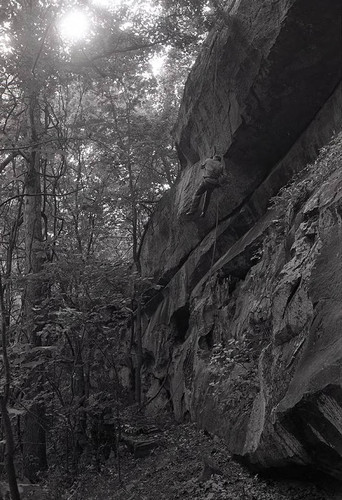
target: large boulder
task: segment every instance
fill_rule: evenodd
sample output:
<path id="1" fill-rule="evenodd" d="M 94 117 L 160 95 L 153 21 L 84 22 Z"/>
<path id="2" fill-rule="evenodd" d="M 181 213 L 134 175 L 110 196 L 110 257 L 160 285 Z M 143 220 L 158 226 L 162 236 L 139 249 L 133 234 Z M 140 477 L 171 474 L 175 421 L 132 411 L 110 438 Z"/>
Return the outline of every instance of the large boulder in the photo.
<path id="1" fill-rule="evenodd" d="M 183 170 L 179 183 L 163 198 L 148 226 L 141 248 L 142 270 L 164 286 L 145 306 L 145 330 L 143 342 L 148 361 L 145 378 L 151 382 L 147 395 L 155 408 L 170 401 L 177 419 L 191 418 L 208 431 L 222 436 L 231 451 L 259 469 L 312 467 L 342 479 L 342 353 L 340 304 L 342 299 L 342 175 L 340 171 L 342 156 L 342 139 L 339 135 L 332 144 L 323 149 L 317 162 L 309 167 L 333 133 L 342 129 L 341 48 L 341 2 L 313 0 L 260 1 L 234 0 L 218 30 L 211 34 L 189 78 L 175 131 Z M 230 179 L 230 184 L 218 191 L 206 218 L 187 220 L 183 216 L 200 176 L 199 161 L 212 152 L 216 143 L 224 157 Z M 290 187 L 278 192 L 296 172 L 299 176 Z M 270 207 L 268 200 L 277 194 Z"/>

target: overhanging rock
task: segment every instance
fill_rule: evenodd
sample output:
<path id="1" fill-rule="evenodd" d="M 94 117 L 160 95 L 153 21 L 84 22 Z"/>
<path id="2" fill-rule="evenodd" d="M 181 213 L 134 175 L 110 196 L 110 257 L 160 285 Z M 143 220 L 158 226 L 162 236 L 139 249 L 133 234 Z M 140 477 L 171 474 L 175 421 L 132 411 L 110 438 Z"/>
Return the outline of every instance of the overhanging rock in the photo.
<path id="1" fill-rule="evenodd" d="M 341 77 L 341 17 L 339 0 L 330 0 L 326 3 L 320 0 L 236 1 L 230 4 L 229 25 L 222 21 L 209 36 L 188 80 L 175 131 L 175 136 L 183 168 L 179 183 L 163 198 L 149 224 L 141 247 L 141 259 L 144 273 L 165 284 L 215 224 L 217 211 L 220 222 L 239 210 L 282 160 L 316 117 L 316 129 L 302 147 L 298 147 L 289 162 L 284 162 L 272 184 L 262 194 L 262 199 L 256 200 L 255 221 L 265 209 L 265 203 L 293 174 L 316 157 L 318 150 L 338 127 L 340 94 L 336 90 Z M 195 189 L 200 181 L 200 160 L 212 153 L 215 147 L 224 156 L 229 180 L 229 184 L 216 192 L 205 220 L 185 220 L 182 214 L 188 209 Z M 317 115 L 330 99 L 331 110 L 317 120 Z"/>

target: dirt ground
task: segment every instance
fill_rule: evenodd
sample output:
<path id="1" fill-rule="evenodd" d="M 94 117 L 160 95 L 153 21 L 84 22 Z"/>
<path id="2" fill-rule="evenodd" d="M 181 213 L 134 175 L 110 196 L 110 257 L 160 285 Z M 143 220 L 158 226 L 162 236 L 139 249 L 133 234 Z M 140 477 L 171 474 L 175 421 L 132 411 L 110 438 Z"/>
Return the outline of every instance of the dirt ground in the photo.
<path id="1" fill-rule="evenodd" d="M 157 445 L 147 456 L 139 458 L 134 456 L 125 445 L 121 444 L 120 455 L 121 485 L 118 478 L 118 461 L 112 455 L 99 472 L 91 468 L 81 476 L 71 489 L 59 496 L 58 500 L 215 500 L 319 500 L 342 499 L 342 491 L 331 481 L 318 485 L 313 483 L 290 480 L 278 480 L 264 479 L 250 472 L 230 457 L 223 442 L 199 430 L 192 424 L 178 425 L 170 422 L 166 425 L 154 428 L 136 430 L 129 439 L 140 443 L 142 450 L 145 445 Z M 136 455 L 141 452 L 136 449 Z"/>

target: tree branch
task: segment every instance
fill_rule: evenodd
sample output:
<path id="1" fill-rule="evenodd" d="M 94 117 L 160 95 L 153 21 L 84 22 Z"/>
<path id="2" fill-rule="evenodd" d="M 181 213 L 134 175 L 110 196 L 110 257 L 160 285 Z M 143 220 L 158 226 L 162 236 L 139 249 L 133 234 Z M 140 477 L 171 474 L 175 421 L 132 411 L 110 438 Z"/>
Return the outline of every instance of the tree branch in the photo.
<path id="1" fill-rule="evenodd" d="M 143 44 L 136 44 L 123 48 L 113 48 L 102 53 L 89 57 L 85 53 L 86 61 L 78 63 L 67 63 L 68 67 L 73 66 L 71 67 L 78 68 L 84 66 L 90 66 L 94 68 L 94 61 L 105 58 L 107 58 L 115 54 L 123 54 L 134 51 L 141 50 L 154 47 L 158 45 L 166 44 L 170 39 L 170 37 L 166 37 L 166 38 Z M 100 76 L 107 76 L 97 67 L 94 69 L 102 75 Z"/>
<path id="2" fill-rule="evenodd" d="M 77 193 L 83 189 L 81 188 L 66 193 L 58 194 L 41 193 L 29 194 L 19 194 L 11 197 L 4 201 L 5 202 L 0 203 L 0 208 L 11 201 L 15 199 L 18 199 L 26 197 L 46 196 L 55 197 L 62 197 Z"/>
<path id="3" fill-rule="evenodd" d="M 4 170 L 9 163 L 11 163 L 12 159 L 13 161 L 15 157 L 19 155 L 19 151 L 16 151 L 11 154 L 4 160 L 0 163 L 0 173 Z"/>

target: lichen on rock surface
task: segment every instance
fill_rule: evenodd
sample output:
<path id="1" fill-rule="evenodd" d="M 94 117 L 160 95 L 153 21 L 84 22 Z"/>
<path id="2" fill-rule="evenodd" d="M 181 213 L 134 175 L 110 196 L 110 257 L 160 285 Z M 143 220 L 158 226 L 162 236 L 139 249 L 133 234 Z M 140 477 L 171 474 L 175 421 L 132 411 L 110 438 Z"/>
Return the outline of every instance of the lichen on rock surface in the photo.
<path id="1" fill-rule="evenodd" d="M 341 257 L 342 241 L 342 136 L 337 133 L 342 128 L 341 53 L 341 10 L 339 1 L 304 0 L 253 2 L 230 2 L 229 16 L 208 39 L 189 79 L 175 132 L 183 170 L 178 183 L 163 199 L 149 223 L 141 248 L 142 270 L 164 286 L 145 307 L 144 349 L 153 361 L 146 370 L 148 380 L 154 379 L 147 396 L 154 398 L 154 409 L 171 401 L 174 413 L 180 421 L 188 416 L 202 427 L 224 439 L 230 451 L 260 469 L 289 469 L 305 465 L 342 479 L 342 261 Z M 199 160 L 209 154 L 216 143 L 224 157 L 230 183 L 218 191 L 206 218 L 187 220 L 182 217 L 199 177 Z"/>

